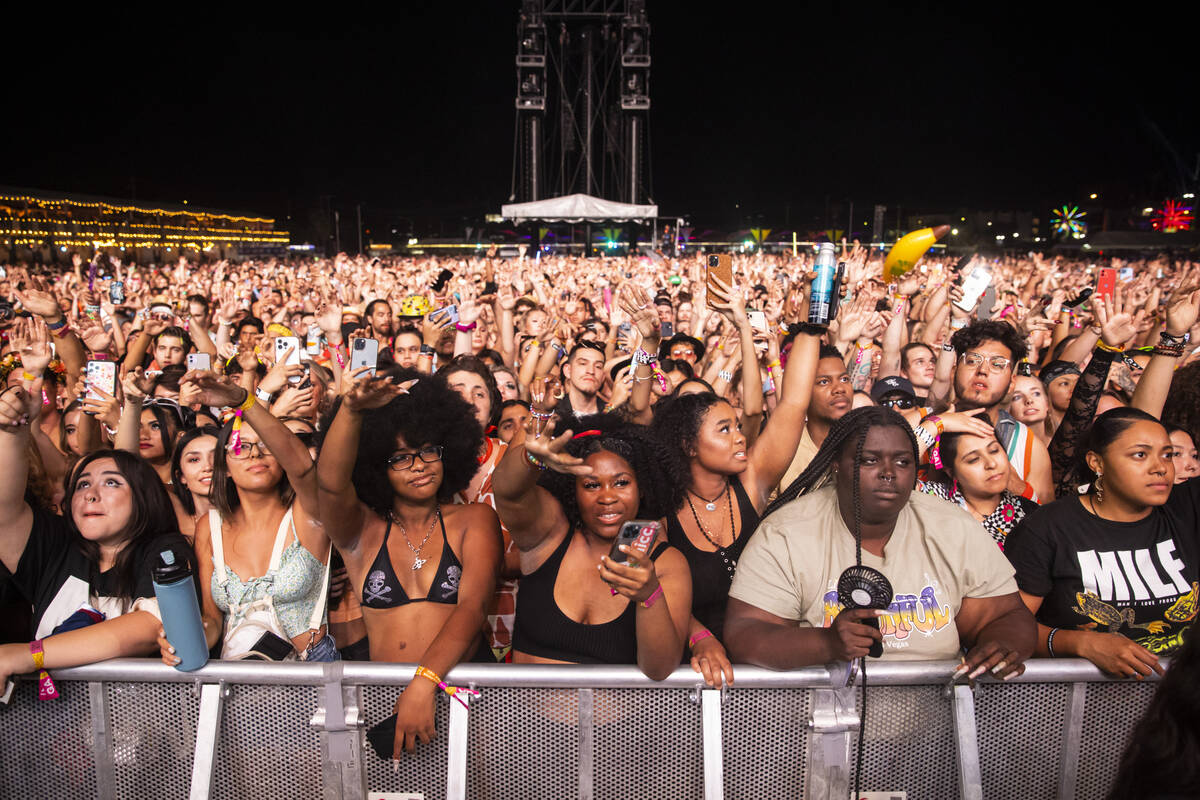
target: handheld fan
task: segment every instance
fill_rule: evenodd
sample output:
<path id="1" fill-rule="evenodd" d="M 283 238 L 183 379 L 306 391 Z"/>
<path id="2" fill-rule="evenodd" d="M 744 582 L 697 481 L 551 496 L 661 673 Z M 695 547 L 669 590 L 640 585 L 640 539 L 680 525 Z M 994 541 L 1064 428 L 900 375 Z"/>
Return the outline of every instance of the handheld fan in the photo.
<path id="1" fill-rule="evenodd" d="M 839 578 L 837 588 L 839 601 L 847 609 L 869 608 L 886 609 L 893 598 L 893 588 L 885 576 L 873 568 L 859 565 L 847 568 Z M 876 659 L 882 655 L 882 642 L 874 642 L 868 654 Z M 877 630 L 880 624 L 877 618 L 864 619 L 864 624 L 873 625 Z"/>

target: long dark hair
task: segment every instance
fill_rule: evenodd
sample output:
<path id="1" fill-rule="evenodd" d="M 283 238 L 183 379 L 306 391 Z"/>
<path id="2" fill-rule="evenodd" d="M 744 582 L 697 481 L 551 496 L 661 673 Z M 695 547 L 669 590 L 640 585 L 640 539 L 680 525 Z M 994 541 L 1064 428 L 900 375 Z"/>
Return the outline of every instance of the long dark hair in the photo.
<path id="1" fill-rule="evenodd" d="M 893 409 L 877 406 L 866 406 L 850 411 L 834 423 L 817 453 L 806 469 L 790 484 L 764 512 L 764 517 L 796 498 L 824 484 L 834 461 L 841 456 L 848 445 L 852 442 L 855 448 L 854 468 L 853 473 L 855 532 L 856 538 L 860 538 L 858 529 L 861 511 L 859 501 L 859 467 L 863 448 L 868 431 L 873 427 L 895 427 L 903 431 L 911 444 L 914 462 L 918 459 L 919 449 L 914 433 L 905 418 Z"/>
<path id="2" fill-rule="evenodd" d="M 191 515 L 195 514 L 195 503 L 190 490 L 182 482 L 183 475 L 181 465 L 182 454 L 185 447 L 193 441 L 203 436 L 217 437 L 218 433 L 210 427 L 194 428 L 185 432 L 177 441 L 172 455 L 170 471 L 173 491 L 187 513 Z"/>
<path id="3" fill-rule="evenodd" d="M 688 453 L 694 448 L 704 416 L 717 404 L 728 401 L 712 392 L 703 392 L 692 394 L 667 397 L 656 404 L 650 430 L 661 446 L 660 456 L 663 468 L 668 472 L 671 509 L 675 510 L 682 506 L 691 481 L 690 464 L 693 456 Z"/>
<path id="4" fill-rule="evenodd" d="M 124 532 L 125 544 L 118 553 L 112 571 L 115 576 L 112 593 L 127 605 L 132 599 L 132 594 L 140 577 L 134 572 L 144 561 L 145 551 L 156 537 L 178 531 L 177 519 L 164 486 L 153 468 L 141 457 L 121 450 L 104 449 L 93 451 L 82 457 L 66 479 L 63 506 L 65 519 L 75 541 L 75 545 L 91 566 L 90 583 L 95 584 L 99 579 L 100 549 L 98 543 L 85 539 L 80 533 L 72 515 L 72 501 L 77 478 L 88 465 L 100 459 L 109 458 L 113 460 L 117 469 L 129 483 L 133 500 L 131 515 Z"/>
<path id="5" fill-rule="evenodd" d="M 1195 679 L 1200 672 L 1200 620 L 1184 631 L 1184 643 L 1176 653 L 1146 712 L 1130 734 L 1113 786 L 1108 796 L 1109 800 L 1135 800 L 1139 798 L 1165 796 L 1180 797 L 1200 795 L 1200 719 L 1200 683 Z"/>
<path id="6" fill-rule="evenodd" d="M 220 428 L 214 453 L 214 466 L 209 498 L 211 505 L 217 509 L 224 518 L 230 515 L 241 505 L 237 489 L 228 469 L 227 449 L 235 420 L 232 419 Z M 277 487 L 280 499 L 285 508 L 291 505 L 296 494 L 285 472 Z"/>
<path id="7" fill-rule="evenodd" d="M 171 457 L 173 443 L 184 423 L 182 411 L 176 402 L 163 398 L 146 398 L 141 411 L 150 411 L 159 425 L 159 433 L 162 446 L 167 458 Z"/>

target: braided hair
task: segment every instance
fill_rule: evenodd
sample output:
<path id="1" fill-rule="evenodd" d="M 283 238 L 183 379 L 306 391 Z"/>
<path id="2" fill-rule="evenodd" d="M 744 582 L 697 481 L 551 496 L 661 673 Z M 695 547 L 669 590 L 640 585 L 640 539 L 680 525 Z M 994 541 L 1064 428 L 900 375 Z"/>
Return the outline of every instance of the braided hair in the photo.
<path id="1" fill-rule="evenodd" d="M 854 441 L 855 453 L 853 479 L 855 538 L 861 540 L 861 507 L 859 467 L 867 434 L 871 427 L 896 427 L 904 432 L 912 448 L 914 463 L 918 460 L 919 448 L 913 431 L 902 415 L 889 408 L 877 406 L 867 406 L 852 410 L 835 422 L 817 453 L 806 469 L 787 487 L 779 495 L 762 514 L 764 518 L 787 503 L 825 484 L 830 477 L 832 464 L 843 452 L 849 442 Z"/>
<path id="2" fill-rule="evenodd" d="M 620 416 L 611 413 L 584 416 L 571 425 L 559 422 L 556 434 L 571 428 L 577 435 L 566 444 L 566 452 L 573 457 L 584 459 L 601 450 L 613 453 L 629 463 L 637 480 L 640 503 L 637 516 L 642 519 L 659 519 L 674 509 L 670 505 L 670 483 L 661 464 L 658 442 L 646 427 L 624 421 Z M 560 504 L 569 523 L 575 528 L 583 525 L 577 498 L 575 476 L 548 470 L 540 477 L 539 484 L 553 495 Z"/>

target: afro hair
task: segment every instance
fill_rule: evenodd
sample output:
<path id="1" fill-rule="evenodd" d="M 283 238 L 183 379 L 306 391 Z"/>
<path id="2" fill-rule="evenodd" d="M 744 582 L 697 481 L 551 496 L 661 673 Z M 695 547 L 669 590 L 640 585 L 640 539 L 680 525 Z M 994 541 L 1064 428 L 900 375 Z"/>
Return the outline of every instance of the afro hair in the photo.
<path id="1" fill-rule="evenodd" d="M 378 514 L 387 518 L 393 507 L 394 491 L 389 480 L 387 461 L 396 451 L 399 438 L 413 449 L 427 444 L 442 447 L 443 480 L 437 496 L 444 502 L 450 502 L 454 495 L 467 487 L 479 468 L 478 455 L 483 445 L 483 433 L 474 415 L 473 408 L 438 375 L 430 376 L 406 368 L 394 367 L 379 373 L 397 383 L 417 379 L 407 394 L 400 395 L 383 407 L 364 412 L 352 480 L 360 500 Z M 326 430 L 340 407 L 340 399 L 321 427 Z"/>

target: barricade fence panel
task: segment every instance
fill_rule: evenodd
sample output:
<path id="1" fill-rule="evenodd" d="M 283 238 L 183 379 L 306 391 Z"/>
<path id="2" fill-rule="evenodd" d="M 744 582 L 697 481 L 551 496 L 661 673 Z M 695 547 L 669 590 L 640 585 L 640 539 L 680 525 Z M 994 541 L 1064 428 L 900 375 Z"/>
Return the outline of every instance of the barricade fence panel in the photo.
<path id="1" fill-rule="evenodd" d="M 633 667 L 463 665 L 446 680 L 481 692 L 454 724 L 465 747 L 465 768 L 447 752 L 452 732 L 449 697 L 439 696 L 435 720 L 439 738 L 396 762 L 378 757 L 368 744 L 361 750 L 330 745 L 341 729 L 365 743 L 365 730 L 390 716 L 398 696 L 412 676 L 412 665 L 212 663 L 196 673 L 182 673 L 149 660 L 123 660 L 55 672 L 61 698 L 40 703 L 33 681 L 21 680 L 9 706 L 0 706 L 0 796 L 131 798 L 204 796 L 227 800 L 246 798 L 361 798 L 362 791 L 404 793 L 430 800 L 534 798 L 762 800 L 808 796 L 844 800 L 835 781 L 809 780 L 855 765 L 859 688 L 846 695 L 847 671 L 837 665 L 780 673 L 740 666 L 734 687 L 721 694 L 719 746 L 707 752 L 722 768 L 721 786 L 705 786 L 705 726 L 697 675 L 684 667 L 662 682 L 650 682 Z M 982 786 L 967 781 L 968 794 L 1003 800 L 1103 797 L 1112 780 L 1129 733 L 1153 696 L 1154 683 L 1110 682 L 1086 661 L 1030 661 L 1026 675 L 1010 682 L 983 681 L 974 688 L 974 736 L 964 742 L 954 723 L 956 704 L 946 686 L 956 662 L 870 664 L 862 789 L 907 793 L 908 798 L 959 798 L 961 755 L 978 753 Z M 199 737 L 217 744 L 213 781 L 192 789 L 192 766 Z M 830 689 L 842 691 L 845 716 L 817 725 L 826 734 L 814 740 L 814 720 Z M 202 684 L 221 684 L 220 720 L 201 724 L 199 690 Z M 809 742 L 823 742 L 821 769 L 814 772 Z M 343 696 L 359 699 L 339 720 Z"/>

